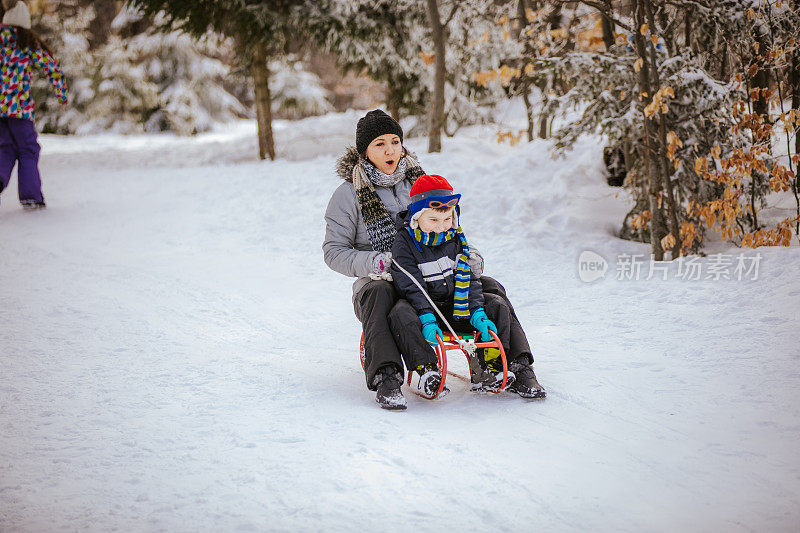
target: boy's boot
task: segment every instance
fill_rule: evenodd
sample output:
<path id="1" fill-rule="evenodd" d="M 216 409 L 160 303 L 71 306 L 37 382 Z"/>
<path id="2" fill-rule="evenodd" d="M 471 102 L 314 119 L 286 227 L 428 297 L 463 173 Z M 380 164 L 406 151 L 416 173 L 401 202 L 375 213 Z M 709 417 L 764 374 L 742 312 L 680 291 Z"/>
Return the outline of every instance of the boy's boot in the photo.
<path id="1" fill-rule="evenodd" d="M 470 364 L 471 382 L 471 390 L 479 392 L 495 392 L 499 390 L 502 383 L 503 376 L 502 363 L 499 350 L 495 348 L 485 348 L 476 350 L 476 354 Z M 506 380 L 506 389 L 515 381 L 515 374 L 509 369 Z"/>
<path id="2" fill-rule="evenodd" d="M 415 370 L 419 375 L 419 380 L 418 387 L 426 398 L 432 399 L 435 395 L 442 381 L 442 375 L 435 365 L 429 363 L 429 364 L 417 366 Z M 442 398 L 451 390 L 445 385 L 437 398 Z"/>
<path id="3" fill-rule="evenodd" d="M 402 382 L 402 375 L 394 365 L 388 365 L 380 368 L 377 372 L 373 380 L 373 385 L 377 386 L 376 401 L 380 404 L 381 408 L 389 410 L 405 410 L 407 407 L 407 403 L 400 389 Z"/>
<path id="4" fill-rule="evenodd" d="M 508 391 L 517 393 L 524 398 L 546 398 L 546 391 L 538 382 L 532 367 L 524 357 L 513 362 L 510 366 L 516 377 L 515 382 L 507 388 Z"/>
<path id="5" fill-rule="evenodd" d="M 500 350 L 496 348 L 485 348 L 483 351 L 483 360 L 485 363 L 487 371 L 495 377 L 498 389 L 502 383 L 503 375 L 502 360 L 500 356 Z M 515 381 L 516 377 L 510 366 L 507 368 L 506 389 Z"/>

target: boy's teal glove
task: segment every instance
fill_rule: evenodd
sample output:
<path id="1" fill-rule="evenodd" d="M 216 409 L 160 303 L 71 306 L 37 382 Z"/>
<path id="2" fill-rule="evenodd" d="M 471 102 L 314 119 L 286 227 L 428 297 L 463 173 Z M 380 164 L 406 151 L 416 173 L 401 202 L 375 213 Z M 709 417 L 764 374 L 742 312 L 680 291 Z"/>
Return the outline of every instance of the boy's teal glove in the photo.
<path id="1" fill-rule="evenodd" d="M 478 308 L 472 312 L 470 319 L 470 324 L 481 332 L 481 342 L 488 342 L 494 340 L 489 333 L 489 328 L 497 334 L 497 327 L 487 316 L 483 308 Z"/>
<path id="2" fill-rule="evenodd" d="M 438 343 L 436 336 L 443 337 L 442 331 L 437 324 L 437 321 L 433 313 L 428 312 L 421 315 L 419 318 L 422 325 L 422 332 L 424 337 L 429 344 L 435 347 Z"/>

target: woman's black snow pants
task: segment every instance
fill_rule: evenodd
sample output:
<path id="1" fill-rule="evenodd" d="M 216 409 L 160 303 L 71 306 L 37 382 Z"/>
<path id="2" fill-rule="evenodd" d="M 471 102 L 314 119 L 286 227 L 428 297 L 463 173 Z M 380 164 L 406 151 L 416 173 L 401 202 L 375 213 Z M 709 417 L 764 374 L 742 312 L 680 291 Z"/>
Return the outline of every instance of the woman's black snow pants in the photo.
<path id="1" fill-rule="evenodd" d="M 405 357 L 406 367 L 412 369 L 420 364 L 435 363 L 436 357 L 422 335 L 419 319 L 412 306 L 405 300 L 400 299 L 392 283 L 384 280 L 372 280 L 360 290 L 354 303 L 355 313 L 362 324 L 365 350 L 365 374 L 368 390 L 377 390 L 372 380 L 380 367 L 393 364 L 399 372 L 403 372 L 403 361 L 393 330 L 402 329 L 403 335 L 413 339 L 413 343 L 424 346 L 425 350 L 413 350 L 417 359 Z M 416 327 L 409 327 L 416 322 Z M 405 326 L 400 329 L 400 323 Z"/>
<path id="2" fill-rule="evenodd" d="M 508 298 L 504 287 L 496 280 L 487 276 L 483 276 L 480 278 L 485 298 L 487 294 L 497 295 L 502 298 L 510 313 L 510 324 L 508 345 L 506 345 L 506 341 L 501 338 L 507 353 L 509 363 L 521 358 L 527 361 L 527 364 L 533 364 L 534 360 L 528 340 L 524 331 L 517 317 L 513 306 Z M 486 315 L 493 319 L 488 310 Z"/>

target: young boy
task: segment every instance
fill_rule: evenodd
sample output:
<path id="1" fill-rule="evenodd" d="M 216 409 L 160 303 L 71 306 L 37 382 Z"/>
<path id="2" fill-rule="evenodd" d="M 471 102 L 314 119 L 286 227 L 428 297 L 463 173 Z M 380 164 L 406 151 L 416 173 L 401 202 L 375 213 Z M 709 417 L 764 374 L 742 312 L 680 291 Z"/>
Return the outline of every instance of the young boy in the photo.
<path id="1" fill-rule="evenodd" d="M 459 223 L 460 208 L 458 204 L 461 197 L 443 177 L 435 175 L 422 175 L 410 190 L 411 202 L 407 212 L 398 214 L 399 230 L 393 243 L 391 274 L 398 293 L 412 305 L 419 317 L 419 322 L 404 327 L 422 327 L 423 335 L 430 345 L 437 345 L 436 335 L 442 336 L 442 331 L 431 303 L 413 281 L 394 265 L 398 264 L 417 280 L 457 332 L 479 331 L 483 342 L 492 340 L 489 329 L 497 334 L 507 355 L 509 366 L 506 390 L 514 392 L 525 398 L 543 398 L 547 393 L 538 382 L 532 368 L 533 359 L 525 340 L 525 351 L 513 352 L 510 343 L 510 328 L 513 311 L 500 296 L 483 292 L 480 280 L 471 274 L 468 262 L 470 247 Z M 502 363 L 497 349 L 483 349 L 476 352 L 481 368 L 471 369 L 472 391 L 497 390 L 502 382 Z M 408 361 L 430 361 L 431 347 L 420 347 L 411 342 L 415 338 L 400 331 L 393 331 L 401 352 Z M 441 381 L 441 375 L 433 362 L 412 367 L 420 374 L 420 386 L 428 395 L 432 386 L 435 391 Z"/>

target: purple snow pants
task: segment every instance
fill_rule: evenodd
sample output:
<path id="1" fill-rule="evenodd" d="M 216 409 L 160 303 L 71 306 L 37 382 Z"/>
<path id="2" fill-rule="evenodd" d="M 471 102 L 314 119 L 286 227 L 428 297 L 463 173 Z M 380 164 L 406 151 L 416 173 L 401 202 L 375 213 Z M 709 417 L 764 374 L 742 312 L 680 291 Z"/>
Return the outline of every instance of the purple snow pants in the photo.
<path id="1" fill-rule="evenodd" d="M 14 165 L 18 162 L 18 192 L 20 201 L 31 200 L 38 202 L 44 202 L 41 189 L 41 181 L 38 166 L 40 147 L 37 141 L 37 134 L 33 121 L 24 119 L 4 117 L 0 119 L 0 191 L 6 188 L 9 182 Z"/>

